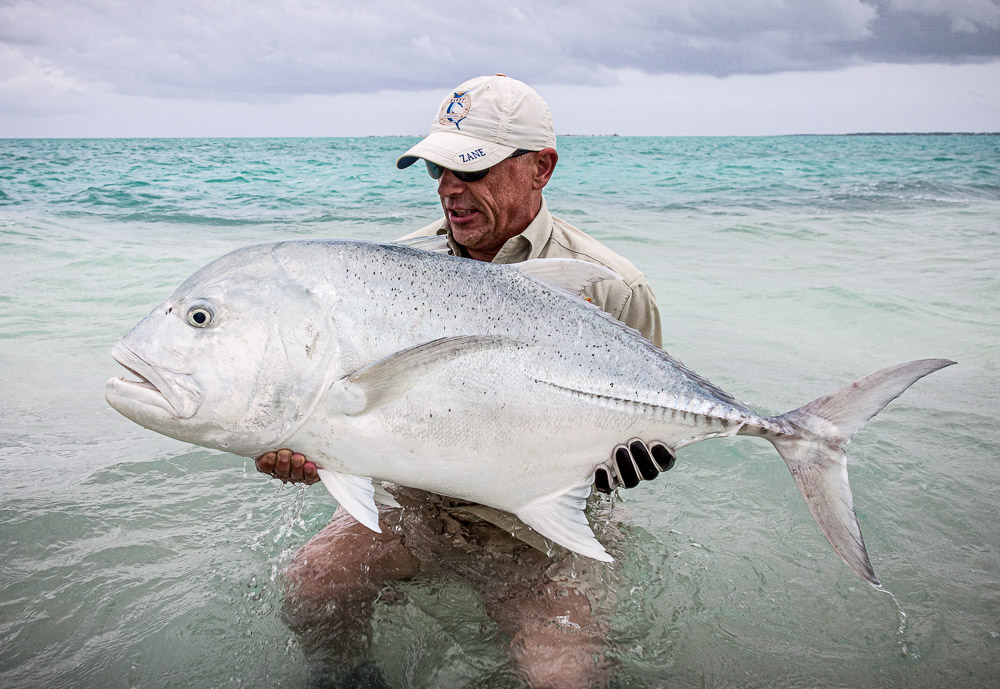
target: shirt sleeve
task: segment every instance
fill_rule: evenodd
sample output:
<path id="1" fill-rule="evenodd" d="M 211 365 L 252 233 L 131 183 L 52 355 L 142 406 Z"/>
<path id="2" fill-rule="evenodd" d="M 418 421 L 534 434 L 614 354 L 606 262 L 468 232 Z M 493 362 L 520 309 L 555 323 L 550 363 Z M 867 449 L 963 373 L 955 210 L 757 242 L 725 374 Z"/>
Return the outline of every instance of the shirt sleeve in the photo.
<path id="1" fill-rule="evenodd" d="M 607 280 L 596 283 L 585 290 L 583 296 L 609 314 L 626 325 L 638 331 L 658 347 L 662 347 L 662 339 L 660 317 L 654 294 L 644 278 L 640 279 L 630 284 L 620 280 Z"/>
<path id="2" fill-rule="evenodd" d="M 630 296 L 619 318 L 622 322 L 638 330 L 657 347 L 662 348 L 662 338 L 660 316 L 653 292 L 646 281 L 632 288 Z"/>

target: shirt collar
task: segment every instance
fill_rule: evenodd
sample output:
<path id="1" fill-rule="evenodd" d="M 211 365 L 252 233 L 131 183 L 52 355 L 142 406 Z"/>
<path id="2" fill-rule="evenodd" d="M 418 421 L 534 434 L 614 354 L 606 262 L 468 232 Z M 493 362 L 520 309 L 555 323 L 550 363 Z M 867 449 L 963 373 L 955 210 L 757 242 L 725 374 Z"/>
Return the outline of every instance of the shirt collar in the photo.
<path id="1" fill-rule="evenodd" d="M 492 262 L 505 264 L 518 262 L 539 257 L 540 253 L 551 237 L 553 228 L 553 222 L 544 197 L 542 197 L 539 210 L 534 219 L 523 232 L 507 241 L 502 247 Z"/>

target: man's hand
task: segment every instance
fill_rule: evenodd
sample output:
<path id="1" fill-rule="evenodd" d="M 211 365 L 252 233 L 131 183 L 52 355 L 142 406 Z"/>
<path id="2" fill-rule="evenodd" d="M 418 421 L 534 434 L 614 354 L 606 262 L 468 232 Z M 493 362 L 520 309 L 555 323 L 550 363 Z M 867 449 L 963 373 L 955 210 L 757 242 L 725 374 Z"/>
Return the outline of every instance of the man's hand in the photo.
<path id="1" fill-rule="evenodd" d="M 595 487 L 599 492 L 610 493 L 621 486 L 627 489 L 636 487 L 642 480 L 654 480 L 661 472 L 670 470 L 676 462 L 676 458 L 672 451 L 662 443 L 654 441 L 647 444 L 638 439 L 632 439 L 626 443 L 615 447 L 612 451 L 611 458 L 595 469 Z"/>
<path id="2" fill-rule="evenodd" d="M 305 456 L 287 449 L 281 449 L 275 452 L 267 452 L 256 459 L 255 463 L 257 470 L 272 477 L 280 479 L 284 482 L 314 484 L 320 480 L 315 463 L 307 460 Z"/>

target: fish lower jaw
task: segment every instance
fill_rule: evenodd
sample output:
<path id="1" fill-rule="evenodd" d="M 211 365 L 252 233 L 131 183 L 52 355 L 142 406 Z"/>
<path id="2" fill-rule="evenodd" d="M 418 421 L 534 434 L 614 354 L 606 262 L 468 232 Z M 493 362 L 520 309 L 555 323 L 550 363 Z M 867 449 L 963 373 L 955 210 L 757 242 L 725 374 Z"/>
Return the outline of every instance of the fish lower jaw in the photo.
<path id="1" fill-rule="evenodd" d="M 116 378 L 110 380 L 107 385 L 106 397 L 111 405 L 121 411 L 112 401 L 112 396 L 124 400 L 133 400 L 135 404 L 147 407 L 155 407 L 166 411 L 175 418 L 186 419 L 193 417 L 201 406 L 203 398 L 201 389 L 189 374 L 174 372 L 152 365 L 121 341 L 112 350 L 112 357 L 122 366 L 139 380 Z"/>
<path id="2" fill-rule="evenodd" d="M 166 398 L 153 384 L 146 380 L 134 381 L 119 377 L 109 379 L 106 385 L 106 399 L 111 406 L 127 417 L 133 418 L 134 412 L 144 408 L 154 408 L 167 412 L 172 418 L 182 418 Z"/>

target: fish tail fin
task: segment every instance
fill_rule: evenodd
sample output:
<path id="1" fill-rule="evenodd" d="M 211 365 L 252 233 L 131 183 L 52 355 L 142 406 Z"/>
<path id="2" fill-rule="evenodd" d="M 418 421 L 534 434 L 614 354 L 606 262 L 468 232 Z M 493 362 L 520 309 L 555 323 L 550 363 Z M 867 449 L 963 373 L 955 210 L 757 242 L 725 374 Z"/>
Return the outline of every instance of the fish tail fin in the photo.
<path id="1" fill-rule="evenodd" d="M 800 408 L 772 419 L 783 431 L 770 439 L 786 463 L 814 518 L 838 555 L 860 576 L 874 585 L 880 585 L 870 563 L 853 505 L 853 498 L 849 483 L 844 449 L 854 435 L 863 425 L 920 378 L 956 362 L 944 359 L 929 359 L 910 362 L 887 368 L 855 381 L 829 395 L 819 398 Z"/>

